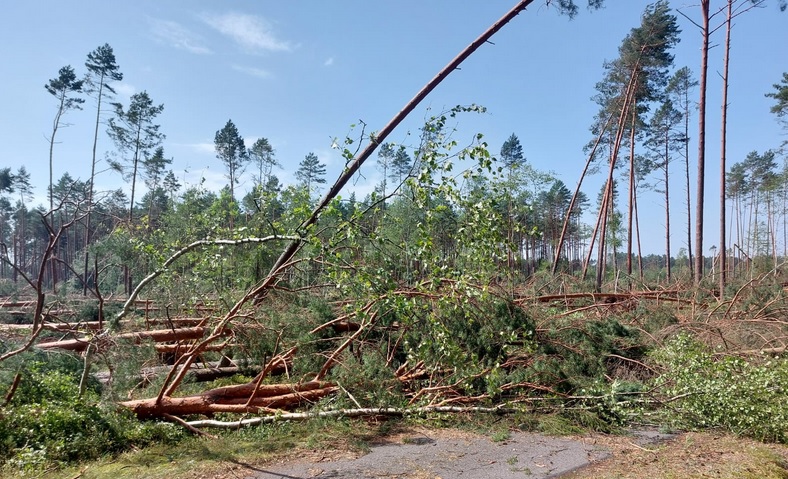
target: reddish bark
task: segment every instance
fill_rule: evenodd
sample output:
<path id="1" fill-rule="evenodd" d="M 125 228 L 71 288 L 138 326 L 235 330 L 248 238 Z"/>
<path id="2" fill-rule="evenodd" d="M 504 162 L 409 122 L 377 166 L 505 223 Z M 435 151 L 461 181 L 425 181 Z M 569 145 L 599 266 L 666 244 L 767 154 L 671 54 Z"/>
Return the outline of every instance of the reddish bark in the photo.
<path id="1" fill-rule="evenodd" d="M 210 414 L 220 412 L 247 413 L 257 413 L 277 409 L 291 409 L 307 402 L 314 402 L 339 390 L 334 384 L 318 381 L 312 381 L 300 384 L 260 385 L 255 392 L 255 384 L 253 383 L 223 387 L 207 391 L 201 394 L 183 397 L 165 397 L 157 402 L 155 398 L 122 402 L 121 405 L 130 409 L 139 417 L 160 417 L 168 414 L 176 416 L 194 414 Z M 249 400 L 253 392 L 256 396 Z"/>
<path id="2" fill-rule="evenodd" d="M 155 342 L 163 342 L 199 339 L 203 337 L 208 328 L 202 327 L 187 328 L 147 331 L 120 334 L 108 337 L 107 339 L 116 340 L 130 340 L 136 344 L 141 343 L 146 340 L 151 340 Z M 37 344 L 37 347 L 41 349 L 61 349 L 75 351 L 84 351 L 90 343 L 95 341 L 95 338 L 78 338 L 76 339 L 49 342 Z"/>

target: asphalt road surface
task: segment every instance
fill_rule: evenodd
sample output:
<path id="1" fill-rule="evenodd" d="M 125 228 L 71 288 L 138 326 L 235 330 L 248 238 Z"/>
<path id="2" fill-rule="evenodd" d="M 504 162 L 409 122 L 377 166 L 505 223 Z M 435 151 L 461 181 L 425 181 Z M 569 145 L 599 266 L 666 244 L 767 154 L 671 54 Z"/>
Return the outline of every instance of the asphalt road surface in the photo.
<path id="1" fill-rule="evenodd" d="M 531 479 L 554 478 L 607 457 L 610 452 L 595 445 L 593 439 L 571 439 L 527 433 L 513 433 L 507 440 L 495 442 L 488 437 L 435 431 L 427 434 L 417 433 L 373 446 L 370 452 L 360 457 L 334 460 L 326 457 L 296 460 L 283 464 L 272 464 L 245 479 L 325 479 L 329 478 L 360 479 L 386 478 L 393 479 L 494 479 L 527 478 Z M 633 433 L 633 441 L 643 445 L 666 437 L 649 431 Z"/>

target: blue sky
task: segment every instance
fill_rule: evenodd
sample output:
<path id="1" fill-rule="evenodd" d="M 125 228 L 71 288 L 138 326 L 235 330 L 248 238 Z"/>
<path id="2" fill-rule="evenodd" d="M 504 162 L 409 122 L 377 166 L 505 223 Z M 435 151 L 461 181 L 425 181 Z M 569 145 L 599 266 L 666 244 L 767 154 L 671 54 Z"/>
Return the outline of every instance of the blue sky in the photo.
<path id="1" fill-rule="evenodd" d="M 511 7 L 516 1 L 405 0 L 382 2 L 356 0 L 312 1 L 157 1 L 113 2 L 89 0 L 76 2 L 36 1 L 7 3 L 0 18 L 0 62 L 4 65 L 0 93 L 0 167 L 25 165 L 31 173 L 38 203 L 44 203 L 48 178 L 48 140 L 56 104 L 42 86 L 69 63 L 82 76 L 87 53 L 106 42 L 112 46 L 125 79 L 115 86 L 124 104 L 132 93 L 146 90 L 154 102 L 165 104 L 160 118 L 166 156 L 174 158 L 172 168 L 184 186 L 203 185 L 216 191 L 226 183 L 223 166 L 215 157 L 212 138 L 230 118 L 250 145 L 258 137 L 268 138 L 284 168 L 275 172 L 284 183 L 291 183 L 299 162 L 312 151 L 328 166 L 328 182 L 332 183 L 345 161 L 331 148 L 332 138 L 348 135 L 351 124 L 366 123 L 368 132 L 380 129 L 440 68 Z M 447 79 L 388 140 L 416 145 L 418 128 L 427 116 L 458 104 L 480 103 L 488 113 L 458 118 L 460 144 L 480 131 L 495 154 L 510 133 L 519 136 L 527 159 L 538 169 L 553 171 L 573 190 L 585 161 L 582 147 L 590 138 L 588 128 L 597 109 L 591 98 L 603 72 L 603 61 L 615 58 L 621 40 L 638 22 L 646 1 L 608 0 L 605 9 L 569 19 L 537 0 Z M 782 139 L 779 126 L 768 110 L 772 100 L 763 96 L 788 68 L 788 12 L 780 13 L 774 1 L 739 18 L 733 32 L 729 121 L 729 162 L 741 160 L 750 151 L 777 147 Z M 716 46 L 711 52 L 707 142 L 707 246 L 717 243 L 720 107 L 722 48 Z M 89 98 L 83 111 L 70 112 L 65 120 L 72 125 L 59 132 L 55 153 L 55 179 L 67 171 L 74 177 L 88 179 L 95 107 Z M 645 251 L 660 252 L 663 248 L 662 209 L 660 196 L 646 191 L 640 203 Z M 698 30 L 679 15 L 683 38 L 675 53 L 677 66 L 687 65 L 697 73 L 700 58 Z M 683 237 L 681 183 L 674 183 L 674 253 Z M 371 162 L 352 186 L 362 198 L 381 177 Z M 106 171 L 97 178 L 97 186 L 108 189 L 125 186 L 118 174 Z M 674 0 L 671 5 L 697 20 L 698 6 Z M 594 199 L 602 179 L 598 175 L 586 183 L 585 192 Z M 102 127 L 98 156 L 114 148 Z M 723 42 L 724 30 L 715 35 L 714 44 Z M 251 186 L 250 176 L 240 186 L 241 191 Z M 722 7 L 722 0 L 712 0 L 713 7 Z M 698 136 L 693 122 L 692 139 Z"/>

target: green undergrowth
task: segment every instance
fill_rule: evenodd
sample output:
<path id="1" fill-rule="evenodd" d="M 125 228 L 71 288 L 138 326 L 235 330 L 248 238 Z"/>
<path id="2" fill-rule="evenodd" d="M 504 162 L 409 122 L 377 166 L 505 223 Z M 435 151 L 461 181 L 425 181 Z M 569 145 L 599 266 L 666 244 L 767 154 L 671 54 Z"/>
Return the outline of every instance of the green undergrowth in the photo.
<path id="1" fill-rule="evenodd" d="M 94 359 L 94 369 L 112 368 L 114 381 L 106 386 L 92 379 L 79 394 L 85 358 L 65 353 L 29 352 L 0 363 L 0 390 L 7 391 L 17 372 L 22 379 L 11 401 L 0 409 L 0 460 L 5 474 L 49 474 L 85 463 L 114 475 L 111 468 L 120 463 L 135 471 L 197 461 L 206 465 L 238 461 L 262 461 L 291 449 L 335 447 L 338 440 L 349 450 L 362 450 L 371 438 L 399 424 L 462 428 L 502 442 L 513 430 L 572 436 L 590 431 L 615 433 L 634 423 L 656 423 L 671 429 L 719 429 L 764 441 L 788 443 L 788 408 L 784 402 L 788 389 L 788 360 L 775 357 L 734 357 L 709 348 L 689 334 L 680 334 L 661 345 L 653 338 L 678 322 L 673 308 L 663 306 L 651 310 L 642 306 L 598 316 L 564 315 L 542 305 L 522 308 L 498 297 L 474 297 L 462 308 L 451 302 L 420 303 L 412 299 L 382 304 L 374 325 L 366 328 L 352 346 L 344 350 L 326 378 L 339 386 L 338 393 L 313 405 L 317 409 L 425 406 L 446 399 L 426 394 L 412 400 L 415 390 L 452 384 L 451 394 L 477 398 L 473 405 L 517 407 L 518 412 L 510 415 L 442 413 L 380 423 L 339 419 L 313 419 L 304 423 L 278 423 L 220 434 L 219 442 L 188 436 L 184 429 L 168 423 L 140 421 L 114 405 L 127 397 L 150 397 L 161 385 L 162 377 L 145 385 L 139 384 L 139 368 L 160 364 L 151 345 L 122 344 Z M 234 358 L 243 364 L 259 364 L 294 345 L 301 345 L 289 372 L 292 377 L 311 377 L 348 335 L 326 329 L 310 335 L 311 329 L 335 317 L 325 298 L 299 298 L 280 310 L 266 311 L 266 326 L 239 333 Z M 208 383 L 185 383 L 179 394 L 197 393 L 213 387 L 249 382 L 250 376 L 238 375 Z M 396 369 L 420 362 L 427 373 L 407 383 L 398 379 Z M 236 420 L 237 416 L 220 414 L 215 419 Z M 196 457 L 192 451 L 202 451 L 208 462 Z"/>
<path id="2" fill-rule="evenodd" d="M 698 429 L 716 428 L 725 430 L 737 435 L 745 436 L 768 442 L 788 443 L 788 358 L 764 355 L 746 358 L 718 354 L 688 335 L 680 335 L 652 354 L 654 359 L 665 370 L 655 381 L 655 385 L 661 393 L 667 406 L 660 411 L 663 420 L 675 427 Z"/>
<path id="3" fill-rule="evenodd" d="M 157 443 L 141 448 L 132 449 L 116 455 L 105 455 L 90 462 L 65 467 L 24 471 L 8 467 L 0 470 L 3 478 L 42 477 L 57 479 L 74 478 L 78 473 L 81 479 L 105 478 L 122 479 L 150 478 L 187 479 L 206 477 L 237 468 L 243 468 L 238 477 L 248 476 L 249 468 L 264 469 L 263 465 L 279 458 L 309 455 L 321 457 L 321 452 L 342 451 L 349 454 L 361 454 L 368 451 L 370 443 L 377 438 L 396 431 L 403 424 L 398 421 L 373 422 L 362 420 L 336 419 L 318 419 L 302 422 L 280 422 L 237 430 L 211 431 L 219 437 L 215 439 L 202 437 L 185 437 L 173 444 Z"/>
<path id="4" fill-rule="evenodd" d="M 10 385 L 18 373 L 21 379 L 11 401 L 0 410 L 0 460 L 5 468 L 31 473 L 62 467 L 69 464 L 92 460 L 134 448 L 145 447 L 153 444 L 170 445 L 178 442 L 185 436 L 183 431 L 170 424 L 153 422 L 140 422 L 129 413 L 101 400 L 101 386 L 94 379 L 88 382 L 81 395 L 79 386 L 83 364 L 73 355 L 60 353 L 46 353 L 38 351 L 16 356 L 3 363 L 0 372 L 0 384 Z"/>

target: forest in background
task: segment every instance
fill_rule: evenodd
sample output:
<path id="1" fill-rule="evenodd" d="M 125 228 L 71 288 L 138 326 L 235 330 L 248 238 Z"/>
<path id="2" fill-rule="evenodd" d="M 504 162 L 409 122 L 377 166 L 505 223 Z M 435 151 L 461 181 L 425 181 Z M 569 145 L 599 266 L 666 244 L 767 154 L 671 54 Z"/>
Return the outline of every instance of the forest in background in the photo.
<path id="1" fill-rule="evenodd" d="M 704 131 L 705 73 L 674 65 L 671 50 L 682 36 L 667 1 L 649 5 L 597 82 L 599 113 L 591 122 L 586 165 L 576 191 L 528 162 L 516 133 L 493 152 L 482 134 L 460 139 L 449 125 L 485 110 L 481 105 L 460 106 L 433 116 L 424 124 L 417 149 L 395 144 L 362 125 L 335 143 L 349 166 L 325 195 L 326 169 L 314 153 L 306 153 L 292 186 L 279 183 L 276 153 L 264 137 L 247 147 L 232 119 L 216 132 L 214 146 L 229 183 L 219 192 L 178 184 L 164 149 L 165 136 L 155 118 L 164 110 L 145 91 L 133 95 L 128 106 L 114 101 L 112 84 L 123 78 L 110 45 L 102 45 L 88 55 L 83 76 L 67 65 L 44 87 L 57 104 L 50 139 L 50 163 L 57 161 L 56 138 L 70 111 L 95 105 L 95 138 L 106 133 L 117 147 L 109 163 L 129 184 L 128 191 L 100 191 L 95 183 L 96 150 L 92 152 L 93 174 L 87 181 L 49 177 L 48 204 L 30 208 L 31 178 L 25 168 L 0 170 L 0 318 L 4 324 L 0 347 L 0 378 L 7 389 L 0 419 L 0 436 L 8 452 L 3 460 L 24 468 L 83 459 L 149 442 L 177 440 L 178 434 L 159 422 L 133 423 L 106 410 L 113 403 L 143 419 L 164 419 L 195 432 L 208 427 L 237 427 L 251 413 L 258 420 L 341 411 L 344 415 L 453 410 L 560 412 L 601 427 L 657 414 L 678 425 L 723 427 L 766 440 L 786 441 L 788 414 L 780 400 L 787 384 L 784 271 L 788 245 L 788 176 L 783 145 L 753 145 L 753 153 L 723 169 L 720 182 L 721 236 L 708 256 L 703 252 L 704 148 L 695 157 L 687 150 L 689 136 Z M 645 189 L 664 195 L 665 254 L 641 255 L 637 204 Z M 729 1 L 715 13 L 704 0 L 699 26 L 704 33 L 729 32 L 732 20 L 765 2 Z M 372 152 L 384 180 L 364 199 L 336 194 Z M 788 127 L 788 72 L 769 91 L 776 120 Z M 594 172 L 607 178 L 601 191 L 582 193 L 582 178 Z M 248 192 L 236 191 L 240 173 L 252 170 L 255 184 Z M 670 245 L 670 227 L 688 231 L 686 243 Z M 686 190 L 686 202 L 671 206 L 669 190 Z M 681 402 L 672 416 L 659 406 Z M 756 394 L 735 387 L 760 383 Z M 694 173 L 698 198 L 689 197 Z M 64 440 L 65 430 L 82 440 Z"/>

